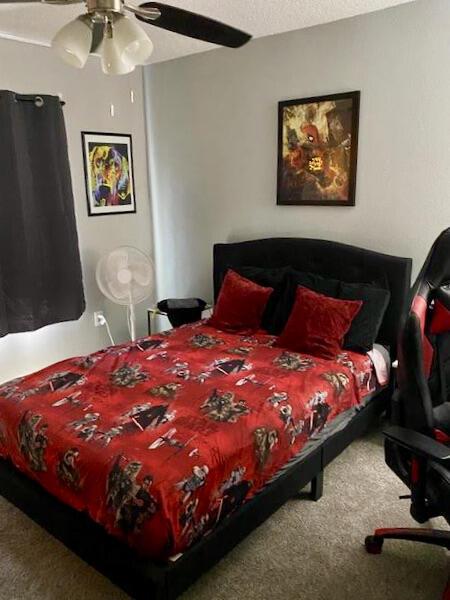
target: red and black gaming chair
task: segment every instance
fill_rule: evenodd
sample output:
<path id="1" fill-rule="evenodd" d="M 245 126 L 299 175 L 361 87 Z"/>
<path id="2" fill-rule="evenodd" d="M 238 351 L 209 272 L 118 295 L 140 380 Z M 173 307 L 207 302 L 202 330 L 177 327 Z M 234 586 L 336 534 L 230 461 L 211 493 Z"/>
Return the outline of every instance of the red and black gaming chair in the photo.
<path id="1" fill-rule="evenodd" d="M 400 336 L 398 379 L 398 388 L 393 396 L 391 417 L 392 425 L 385 432 L 385 458 L 388 465 L 411 490 L 411 514 L 417 522 L 422 523 L 433 517 L 442 516 L 450 523 L 450 228 L 441 233 L 433 245 L 412 290 L 412 301 Z M 378 529 L 365 540 L 367 552 L 380 554 L 384 539 L 401 539 L 439 545 L 450 550 L 450 530 L 419 529 Z M 444 598 L 450 600 L 450 587 Z"/>

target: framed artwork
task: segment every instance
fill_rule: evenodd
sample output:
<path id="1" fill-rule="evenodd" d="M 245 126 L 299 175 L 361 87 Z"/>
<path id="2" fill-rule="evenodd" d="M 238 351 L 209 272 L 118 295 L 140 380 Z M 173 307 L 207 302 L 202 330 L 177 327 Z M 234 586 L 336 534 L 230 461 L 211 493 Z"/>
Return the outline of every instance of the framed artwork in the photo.
<path id="1" fill-rule="evenodd" d="M 343 206 L 355 206 L 355 198 L 360 91 L 279 102 L 278 169 L 277 205 Z"/>
<path id="2" fill-rule="evenodd" d="M 132 137 L 128 134 L 82 132 L 82 140 L 88 211 L 89 216 L 131 213 L 136 213 L 136 204 L 134 186 L 134 177 L 132 153 Z"/>

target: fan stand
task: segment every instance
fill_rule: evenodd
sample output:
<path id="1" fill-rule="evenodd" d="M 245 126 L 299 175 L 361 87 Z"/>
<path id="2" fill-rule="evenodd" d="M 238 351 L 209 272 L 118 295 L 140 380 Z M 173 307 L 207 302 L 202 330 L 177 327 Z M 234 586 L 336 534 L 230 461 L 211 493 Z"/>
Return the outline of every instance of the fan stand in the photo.
<path id="1" fill-rule="evenodd" d="M 131 340 L 134 341 L 136 340 L 136 321 L 135 308 L 134 304 L 130 304 L 129 307 L 129 331 Z"/>

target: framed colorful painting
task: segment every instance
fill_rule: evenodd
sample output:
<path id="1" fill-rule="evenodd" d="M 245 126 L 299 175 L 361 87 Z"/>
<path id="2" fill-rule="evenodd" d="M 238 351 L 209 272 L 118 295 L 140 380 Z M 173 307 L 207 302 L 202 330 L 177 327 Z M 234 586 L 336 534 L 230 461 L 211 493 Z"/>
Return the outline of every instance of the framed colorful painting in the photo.
<path id="1" fill-rule="evenodd" d="M 132 139 L 130 134 L 115 134 L 88 132 L 82 132 L 82 140 L 87 198 L 89 216 L 131 213 L 136 213 L 136 204 L 134 186 L 134 177 L 132 153 Z"/>
<path id="2" fill-rule="evenodd" d="M 355 199 L 360 91 L 279 102 L 278 175 L 277 205 L 345 206 L 355 206 Z"/>

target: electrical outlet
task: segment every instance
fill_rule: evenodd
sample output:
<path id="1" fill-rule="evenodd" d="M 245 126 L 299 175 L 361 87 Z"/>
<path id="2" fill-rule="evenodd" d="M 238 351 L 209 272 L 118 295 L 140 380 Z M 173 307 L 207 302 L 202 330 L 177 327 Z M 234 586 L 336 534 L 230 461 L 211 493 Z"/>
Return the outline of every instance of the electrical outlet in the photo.
<path id="1" fill-rule="evenodd" d="M 103 311 L 98 311 L 94 312 L 94 323 L 95 327 L 99 327 L 105 325 L 106 319 L 105 321 L 105 317 Z"/>

